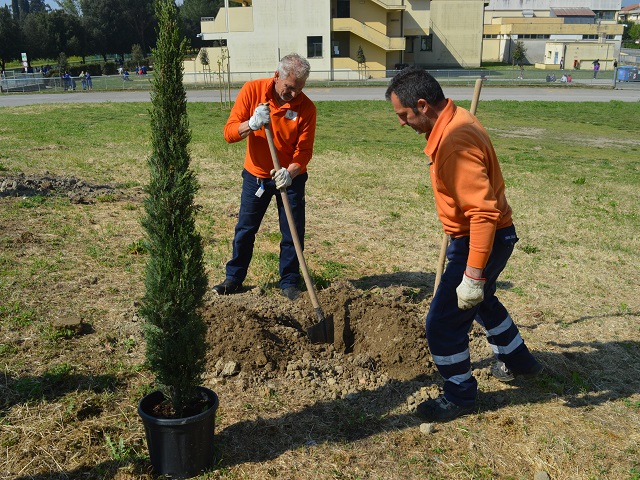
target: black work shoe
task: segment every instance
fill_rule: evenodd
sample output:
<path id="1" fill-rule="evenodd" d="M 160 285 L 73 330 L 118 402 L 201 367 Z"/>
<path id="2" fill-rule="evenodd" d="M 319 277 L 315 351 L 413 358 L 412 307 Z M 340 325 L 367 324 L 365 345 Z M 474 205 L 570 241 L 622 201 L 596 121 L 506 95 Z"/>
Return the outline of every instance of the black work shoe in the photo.
<path id="1" fill-rule="evenodd" d="M 236 293 L 240 291 L 242 287 L 242 284 L 239 284 L 230 280 L 226 279 L 225 281 L 211 288 L 213 292 L 219 295 L 228 295 Z"/>
<path id="2" fill-rule="evenodd" d="M 290 300 L 292 301 L 296 300 L 299 296 L 300 295 L 300 291 L 297 287 L 293 286 L 291 286 L 282 289 L 282 295 L 286 297 Z"/>
<path id="3" fill-rule="evenodd" d="M 474 406 L 460 406 L 448 401 L 442 394 L 439 398 L 428 400 L 419 404 L 416 409 L 416 415 L 425 421 L 434 422 L 445 422 L 476 411 Z"/>
<path id="4" fill-rule="evenodd" d="M 504 362 L 498 360 L 491 368 L 491 372 L 494 377 L 499 380 L 503 382 L 509 382 L 513 381 L 517 377 L 522 377 L 529 378 L 534 377 L 538 375 L 543 371 L 544 367 L 540 363 L 536 362 L 528 371 L 524 372 L 516 373 L 509 369 Z"/>

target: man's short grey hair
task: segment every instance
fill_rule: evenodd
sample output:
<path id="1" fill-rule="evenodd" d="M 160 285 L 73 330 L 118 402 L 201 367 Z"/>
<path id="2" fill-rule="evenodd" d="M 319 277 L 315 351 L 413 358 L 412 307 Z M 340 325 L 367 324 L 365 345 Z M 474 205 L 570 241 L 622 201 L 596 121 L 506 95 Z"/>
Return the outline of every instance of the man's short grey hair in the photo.
<path id="1" fill-rule="evenodd" d="M 293 74 L 296 79 L 307 79 L 310 73 L 310 65 L 307 59 L 296 53 L 292 53 L 283 57 L 278 64 L 278 71 L 281 78 L 286 78 L 290 75 Z"/>

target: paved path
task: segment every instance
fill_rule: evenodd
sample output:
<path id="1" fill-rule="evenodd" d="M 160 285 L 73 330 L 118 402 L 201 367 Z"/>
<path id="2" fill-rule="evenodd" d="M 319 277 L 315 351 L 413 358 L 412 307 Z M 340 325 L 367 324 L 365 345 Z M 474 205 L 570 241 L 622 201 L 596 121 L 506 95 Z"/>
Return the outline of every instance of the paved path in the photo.
<path id="1" fill-rule="evenodd" d="M 497 100 L 587 102 L 608 102 L 614 100 L 625 102 L 640 102 L 640 88 L 609 89 L 599 88 L 564 87 L 498 87 L 484 86 L 482 92 L 482 101 Z M 20 106 L 36 104 L 69 103 L 136 102 L 150 102 L 149 91 L 139 91 L 105 92 L 93 91 L 86 92 L 17 94 L 0 94 L 0 107 L 9 106 Z M 375 86 L 371 87 L 307 87 L 304 92 L 314 101 L 379 100 L 384 100 L 385 86 Z M 187 98 L 189 102 L 219 102 L 219 92 L 215 90 L 187 90 Z M 455 100 L 471 100 L 474 87 L 455 87 L 443 85 L 445 95 Z M 231 90 L 231 96 L 234 100 L 238 90 Z"/>

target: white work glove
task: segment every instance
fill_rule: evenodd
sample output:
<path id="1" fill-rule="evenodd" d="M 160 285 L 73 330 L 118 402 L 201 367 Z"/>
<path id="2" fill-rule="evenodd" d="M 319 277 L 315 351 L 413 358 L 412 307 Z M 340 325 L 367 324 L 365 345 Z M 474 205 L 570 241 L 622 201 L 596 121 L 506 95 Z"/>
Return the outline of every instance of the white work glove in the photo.
<path id="1" fill-rule="evenodd" d="M 268 105 L 259 105 L 255 110 L 253 116 L 249 120 L 249 125 L 250 129 L 254 131 L 259 129 L 266 124 L 270 123 L 270 111 Z"/>
<path id="2" fill-rule="evenodd" d="M 458 307 L 463 310 L 467 310 L 475 306 L 484 300 L 484 293 L 483 291 L 485 283 L 485 279 L 476 279 L 468 276 L 465 271 L 462 281 L 456 289 L 458 301 Z"/>
<path id="3" fill-rule="evenodd" d="M 272 178 L 275 182 L 276 188 L 279 189 L 286 188 L 290 186 L 292 182 L 291 176 L 289 172 L 286 168 L 282 168 L 277 171 L 274 168 L 270 173 Z"/>

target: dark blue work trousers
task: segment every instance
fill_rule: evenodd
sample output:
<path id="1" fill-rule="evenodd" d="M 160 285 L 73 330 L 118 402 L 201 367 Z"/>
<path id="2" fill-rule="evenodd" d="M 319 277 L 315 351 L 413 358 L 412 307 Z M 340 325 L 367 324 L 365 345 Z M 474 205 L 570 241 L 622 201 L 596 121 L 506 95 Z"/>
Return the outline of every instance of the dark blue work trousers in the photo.
<path id="1" fill-rule="evenodd" d="M 275 182 L 271 178 L 263 179 L 254 176 L 243 168 L 242 176 L 243 180 L 239 215 L 234 235 L 232 259 L 226 264 L 226 279 L 239 284 L 244 282 L 253 253 L 255 238 L 271 200 L 275 195 L 277 206 L 281 236 L 279 263 L 280 285 L 282 289 L 292 286 L 298 286 L 300 279 L 300 267 L 280 192 L 275 186 Z M 305 185 L 309 174 L 304 173 L 294 178 L 291 185 L 286 190 L 297 231 L 302 248 L 304 248 L 305 220 Z M 264 190 L 261 196 L 255 195 L 261 188 Z"/>
<path id="2" fill-rule="evenodd" d="M 502 361 L 515 373 L 527 372 L 536 362 L 526 346 L 508 312 L 495 295 L 498 276 L 504 269 L 518 239 L 515 228 L 511 226 L 496 231 L 493 247 L 483 274 L 486 279 L 483 302 L 468 310 L 458 309 L 456 289 L 461 281 L 465 270 L 469 252 L 469 236 L 452 239 L 447 250 L 448 263 L 429 309 L 426 319 L 426 336 L 433 359 L 444 380 L 444 394 L 446 399 L 460 406 L 474 405 L 477 394 L 477 380 L 472 376 L 469 352 L 469 335 L 474 319 L 485 329 L 488 341 L 498 359 Z"/>

